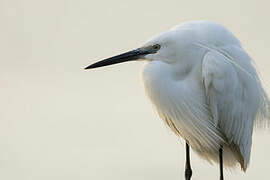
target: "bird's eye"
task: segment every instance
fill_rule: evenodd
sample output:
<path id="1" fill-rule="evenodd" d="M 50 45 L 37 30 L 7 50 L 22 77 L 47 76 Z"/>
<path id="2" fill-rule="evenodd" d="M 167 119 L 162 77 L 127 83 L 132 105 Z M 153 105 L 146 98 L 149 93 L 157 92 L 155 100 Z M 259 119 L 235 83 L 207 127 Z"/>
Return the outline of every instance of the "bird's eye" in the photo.
<path id="1" fill-rule="evenodd" d="M 156 51 L 160 49 L 161 46 L 159 44 L 155 44 L 154 46 L 153 44 L 153 49 Z"/>

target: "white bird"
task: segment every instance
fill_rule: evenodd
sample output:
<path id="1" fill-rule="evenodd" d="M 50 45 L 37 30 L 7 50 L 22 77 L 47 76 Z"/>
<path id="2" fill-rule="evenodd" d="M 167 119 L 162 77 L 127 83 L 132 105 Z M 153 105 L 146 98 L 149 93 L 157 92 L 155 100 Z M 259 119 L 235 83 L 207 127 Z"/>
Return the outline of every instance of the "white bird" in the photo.
<path id="1" fill-rule="evenodd" d="M 145 60 L 146 64 L 142 72 L 145 89 L 148 96 L 156 108 L 159 115 L 171 129 L 175 134 L 183 138 L 186 142 L 186 163 L 185 178 L 190 180 L 192 173 L 189 155 L 189 146 L 203 158 L 211 162 L 212 161 L 220 163 L 220 179 L 223 179 L 223 162 L 225 166 L 232 167 L 239 163 L 243 171 L 246 171 L 249 163 L 251 150 L 253 128 L 256 120 L 260 124 L 269 122 L 265 119 L 269 117 L 269 100 L 263 88 L 253 61 L 243 48 L 240 42 L 232 33 L 222 26 L 213 22 L 205 21 L 196 21 L 182 24 L 166 32 L 162 33 L 146 43 L 141 47 L 123 54 L 109 58 L 91 65 L 84 69 L 90 69 L 113 64 L 134 60 Z"/>

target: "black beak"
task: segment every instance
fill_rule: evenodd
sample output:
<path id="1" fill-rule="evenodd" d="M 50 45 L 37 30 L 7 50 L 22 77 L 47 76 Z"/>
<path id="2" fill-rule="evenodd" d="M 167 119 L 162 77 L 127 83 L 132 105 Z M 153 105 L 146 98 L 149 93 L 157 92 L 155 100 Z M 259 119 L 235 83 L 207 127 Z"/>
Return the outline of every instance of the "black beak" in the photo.
<path id="1" fill-rule="evenodd" d="M 143 58 L 145 55 L 153 53 L 152 52 L 150 49 L 146 48 L 139 48 L 134 50 L 133 50 L 122 54 L 105 59 L 95 63 L 85 68 L 86 69 L 91 69 L 106 66 L 115 64 L 124 62 L 131 61 Z"/>

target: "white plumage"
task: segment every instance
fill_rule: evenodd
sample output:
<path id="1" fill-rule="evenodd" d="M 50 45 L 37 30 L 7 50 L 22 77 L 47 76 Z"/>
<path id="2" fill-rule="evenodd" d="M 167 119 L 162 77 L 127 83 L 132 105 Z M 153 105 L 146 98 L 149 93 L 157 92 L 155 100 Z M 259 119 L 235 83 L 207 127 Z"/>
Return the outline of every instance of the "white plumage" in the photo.
<path id="1" fill-rule="evenodd" d="M 240 43 L 234 35 L 222 26 L 212 22 L 206 21 L 197 21 L 195 22 L 188 22 L 159 35 L 148 42 L 143 47 L 148 47 L 159 43 L 160 49 L 156 53 L 147 55 L 143 58 L 148 61 L 143 70 L 143 80 L 147 94 L 156 108 L 160 116 L 175 133 L 185 139 L 196 152 L 204 158 L 210 161 L 218 161 L 218 152 L 220 145 L 223 145 L 224 164 L 232 168 L 238 161 L 245 172 L 249 162 L 251 150 L 253 126 L 256 119 L 264 119 L 269 116 L 269 101 L 263 89 L 252 60 L 242 47 Z"/>
<path id="2" fill-rule="evenodd" d="M 128 61 L 141 59 L 147 61 L 142 74 L 146 92 L 156 108 L 160 116 L 172 130 L 176 134 L 181 137 L 187 142 L 186 147 L 186 163 L 185 176 L 186 180 L 190 180 L 192 173 L 189 154 L 189 145 L 201 156 L 211 162 L 219 162 L 220 166 L 220 179 L 223 180 L 223 162 L 228 167 L 234 167 L 238 162 L 243 170 L 245 171 L 249 163 L 251 151 L 253 128 L 256 120 L 258 120 L 256 124 L 262 125 L 270 123 L 265 119 L 269 118 L 270 108 L 268 97 L 264 91 L 262 85 L 255 68 L 253 61 L 245 51 L 236 37 L 229 31 L 222 26 L 212 22 L 206 21 L 197 21 L 183 24 L 159 35 L 146 43 L 143 47 L 115 56 L 108 58 L 90 65 L 85 69 L 91 69 Z"/>

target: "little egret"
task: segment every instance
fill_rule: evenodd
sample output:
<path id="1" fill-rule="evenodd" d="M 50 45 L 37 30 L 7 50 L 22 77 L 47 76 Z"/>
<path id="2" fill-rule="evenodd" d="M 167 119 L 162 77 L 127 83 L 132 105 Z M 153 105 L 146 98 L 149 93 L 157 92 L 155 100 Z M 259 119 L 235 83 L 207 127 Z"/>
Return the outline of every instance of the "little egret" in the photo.
<path id="1" fill-rule="evenodd" d="M 186 143 L 186 153 L 185 178 L 188 180 L 192 177 L 189 148 L 190 147 L 203 158 L 211 162 L 215 162 L 219 163 L 220 173 L 220 180 L 223 180 L 223 166 L 232 167 L 239 163 L 243 171 L 246 171 L 250 158 L 253 128 L 257 121 L 257 124 L 268 123 L 269 111 L 269 101 L 255 68 L 253 61 L 243 48 L 238 40 L 232 33 L 222 26 L 213 22 L 205 21 L 196 21 L 182 24 L 174 28 L 155 37 L 139 48 L 95 63 L 84 69 L 90 69 L 123 62 L 127 61 L 140 60 L 146 61 L 142 74 L 146 93 L 154 105 L 159 115 L 166 123 L 175 134 L 183 138 Z"/>

